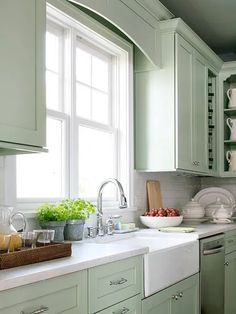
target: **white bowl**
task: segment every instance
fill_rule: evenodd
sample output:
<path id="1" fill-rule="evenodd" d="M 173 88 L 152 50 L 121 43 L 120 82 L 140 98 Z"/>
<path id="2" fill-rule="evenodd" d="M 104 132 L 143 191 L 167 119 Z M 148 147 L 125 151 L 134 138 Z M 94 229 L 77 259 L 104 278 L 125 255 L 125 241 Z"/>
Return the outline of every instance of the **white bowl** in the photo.
<path id="1" fill-rule="evenodd" d="M 140 216 L 141 223 L 148 227 L 154 229 L 164 227 L 171 227 L 180 225 L 183 219 L 183 216 L 169 217 L 158 217 L 144 216 Z"/>

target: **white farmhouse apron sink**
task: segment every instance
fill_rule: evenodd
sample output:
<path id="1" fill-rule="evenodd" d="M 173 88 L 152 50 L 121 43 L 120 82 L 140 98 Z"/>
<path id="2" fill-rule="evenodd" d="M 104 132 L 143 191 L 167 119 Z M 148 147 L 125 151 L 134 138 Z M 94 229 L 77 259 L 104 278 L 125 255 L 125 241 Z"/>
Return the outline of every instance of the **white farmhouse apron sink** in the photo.
<path id="1" fill-rule="evenodd" d="M 130 234 L 108 236 L 94 239 L 90 242 L 101 244 L 122 245 L 127 245 L 133 247 L 137 246 L 148 247 L 149 251 L 148 253 L 144 254 L 144 293 L 146 297 L 198 272 L 199 272 L 199 241 L 197 240 L 195 235 L 185 234 L 166 234 L 153 230 L 148 229 L 146 230 L 140 231 Z"/>

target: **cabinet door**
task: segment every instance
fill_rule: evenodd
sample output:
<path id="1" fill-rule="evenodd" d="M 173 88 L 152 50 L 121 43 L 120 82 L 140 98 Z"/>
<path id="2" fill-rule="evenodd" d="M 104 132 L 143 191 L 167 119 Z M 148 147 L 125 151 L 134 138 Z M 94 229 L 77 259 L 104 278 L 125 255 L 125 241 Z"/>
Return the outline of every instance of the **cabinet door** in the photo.
<path id="1" fill-rule="evenodd" d="M 193 90 L 192 121 L 193 128 L 192 141 L 193 165 L 198 172 L 206 172 L 208 168 L 207 159 L 207 103 L 207 81 L 208 73 L 206 65 L 205 60 L 195 49 L 193 55 Z"/>
<path id="2" fill-rule="evenodd" d="M 192 141 L 193 134 L 192 117 L 192 78 L 193 50 L 192 46 L 185 41 L 180 35 L 176 35 L 176 100 L 176 123 L 177 127 L 176 134 L 177 164 L 176 167 L 182 169 L 191 170 L 193 169 L 192 160 L 193 162 Z"/>
<path id="3" fill-rule="evenodd" d="M 46 120 L 45 109 L 45 86 L 44 82 L 45 70 L 45 52 L 44 48 L 45 44 L 46 10 L 44 0 L 23 0 L 21 1 L 11 0 L 0 1 L 0 104 L 0 141 L 41 147 L 45 146 L 46 139 L 45 134 L 46 128 L 45 124 Z"/>
<path id="4" fill-rule="evenodd" d="M 192 314 L 199 314 L 199 278 L 197 274 L 196 276 L 195 276 L 183 281 L 176 285 L 176 291 L 174 294 L 175 297 L 172 298 L 172 310 L 171 314 L 181 314 L 185 313 Z"/>
<path id="5" fill-rule="evenodd" d="M 199 314 L 199 276 L 200 275 L 196 274 L 170 287 L 147 298 L 142 301 L 142 314 L 188 314 Z"/>
<path id="6" fill-rule="evenodd" d="M 153 295 L 147 298 L 142 301 L 142 314 L 171 314 L 171 297 L 170 299 L 171 294 L 169 290 L 170 289 L 166 289 Z"/>
<path id="7" fill-rule="evenodd" d="M 232 252 L 232 253 L 226 255 L 225 260 L 225 305 L 224 310 L 225 308 L 225 313 L 223 314 L 235 314 L 236 312 L 236 300 L 235 296 L 236 286 L 236 252 Z"/>

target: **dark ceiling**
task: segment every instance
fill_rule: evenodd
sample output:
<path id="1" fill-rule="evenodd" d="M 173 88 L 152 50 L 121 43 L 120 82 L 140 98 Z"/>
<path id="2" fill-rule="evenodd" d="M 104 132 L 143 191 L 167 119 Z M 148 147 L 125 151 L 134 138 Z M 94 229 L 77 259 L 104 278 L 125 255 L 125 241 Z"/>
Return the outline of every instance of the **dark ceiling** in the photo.
<path id="1" fill-rule="evenodd" d="M 177 17 L 181 17 L 204 41 L 219 55 L 226 61 L 236 61 L 236 0 L 159 0 L 165 6 Z"/>

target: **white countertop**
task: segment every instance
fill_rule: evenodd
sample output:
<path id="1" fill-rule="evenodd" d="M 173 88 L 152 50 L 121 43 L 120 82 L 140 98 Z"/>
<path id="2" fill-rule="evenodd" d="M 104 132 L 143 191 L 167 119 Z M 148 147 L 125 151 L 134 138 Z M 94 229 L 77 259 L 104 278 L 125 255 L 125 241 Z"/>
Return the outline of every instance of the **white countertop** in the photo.
<path id="1" fill-rule="evenodd" d="M 131 233 L 122 235 L 106 236 L 105 238 L 88 241 L 82 241 L 72 245 L 72 256 L 55 260 L 34 264 L 18 267 L 0 271 L 0 291 L 43 280 L 97 266 L 111 262 L 147 253 L 152 251 L 152 246 L 148 246 L 148 241 L 135 241 L 133 237 L 137 236 L 140 232 L 145 236 L 159 238 L 159 244 L 158 251 L 169 249 L 169 243 L 168 238 L 176 238 L 176 245 L 182 245 L 183 242 L 194 241 L 206 237 L 236 229 L 236 224 L 203 224 L 194 226 L 196 232 L 186 233 L 166 233 L 151 229 L 144 229 L 135 233 Z M 118 241 L 122 239 L 130 239 L 130 241 Z"/>
<path id="2" fill-rule="evenodd" d="M 3 270 L 0 271 L 0 291 L 39 281 L 85 269 L 134 256 L 144 254 L 148 252 L 148 248 L 141 245 L 136 245 L 118 244 L 114 245 L 111 243 L 98 244 L 92 243 L 77 243 L 72 245 L 72 256 L 49 261 Z"/>

